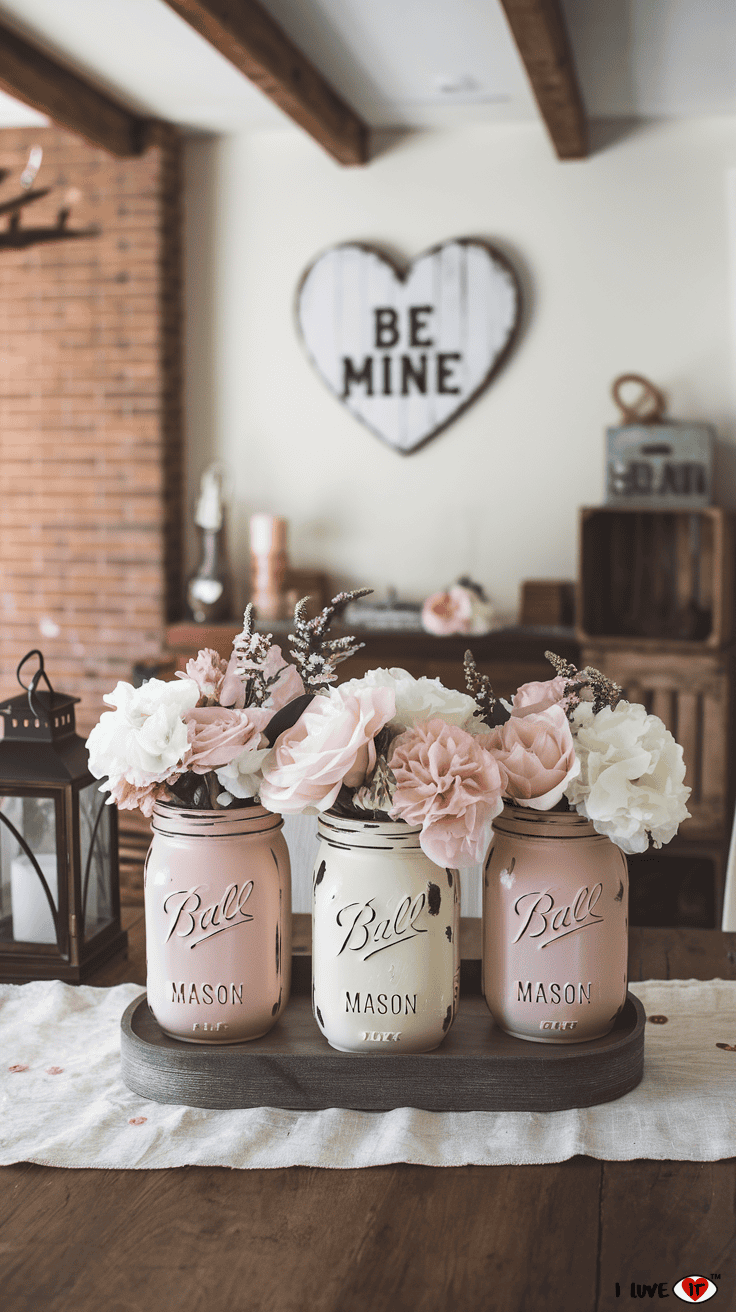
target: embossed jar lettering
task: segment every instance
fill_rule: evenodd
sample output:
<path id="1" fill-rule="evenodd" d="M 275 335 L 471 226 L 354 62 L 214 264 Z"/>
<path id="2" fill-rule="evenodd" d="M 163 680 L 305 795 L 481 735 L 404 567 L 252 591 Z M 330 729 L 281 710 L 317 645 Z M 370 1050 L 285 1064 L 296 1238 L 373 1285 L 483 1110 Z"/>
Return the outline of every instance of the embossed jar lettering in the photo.
<path id="1" fill-rule="evenodd" d="M 232 1043 L 259 1037 L 274 1025 L 289 997 L 291 953 L 291 893 L 289 856 L 282 833 L 282 819 L 257 806 L 228 811 L 187 811 L 156 803 L 152 824 L 154 839 L 146 862 L 145 885 L 148 1003 L 162 1029 L 171 1036 L 195 1043 Z"/>
<path id="2" fill-rule="evenodd" d="M 510 1034 L 536 1042 L 579 1043 L 608 1033 L 625 1001 L 627 984 L 627 868 L 624 854 L 577 812 L 536 812 L 528 808 L 507 806 L 494 823 L 494 838 L 484 874 L 483 905 L 483 990 L 496 1024 Z"/>
<path id="3" fill-rule="evenodd" d="M 419 830 L 400 822 L 368 822 L 325 814 L 319 821 L 320 846 L 314 872 L 313 947 L 313 1004 L 316 1021 L 332 1046 L 344 1051 L 418 1052 L 432 1050 L 443 1040 L 454 1018 L 459 995 L 459 876 L 456 870 L 440 869 L 425 856 L 419 845 Z"/>

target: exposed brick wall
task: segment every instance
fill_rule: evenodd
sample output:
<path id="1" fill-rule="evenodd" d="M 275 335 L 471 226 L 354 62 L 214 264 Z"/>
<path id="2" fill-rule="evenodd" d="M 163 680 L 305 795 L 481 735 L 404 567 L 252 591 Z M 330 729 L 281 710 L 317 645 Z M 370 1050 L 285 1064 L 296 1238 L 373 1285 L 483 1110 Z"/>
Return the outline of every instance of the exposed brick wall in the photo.
<path id="1" fill-rule="evenodd" d="M 76 713 L 82 732 L 92 726 L 102 708 L 101 697 L 140 660 L 155 660 L 162 652 L 164 623 L 175 614 L 180 592 L 182 458 L 180 400 L 180 155 L 175 132 L 164 128 L 142 159 L 117 160 L 61 129 L 0 130 L 0 167 L 11 171 L 0 187 L 0 202 L 14 195 L 31 144 L 42 144 L 45 158 L 36 185 L 53 187 L 52 194 L 25 210 L 23 226 L 51 223 L 68 188 L 80 190 L 68 225 L 100 228 L 95 237 L 0 252 L 0 694 L 17 691 L 14 666 L 29 648 L 41 646 L 54 685 L 84 698 Z"/>

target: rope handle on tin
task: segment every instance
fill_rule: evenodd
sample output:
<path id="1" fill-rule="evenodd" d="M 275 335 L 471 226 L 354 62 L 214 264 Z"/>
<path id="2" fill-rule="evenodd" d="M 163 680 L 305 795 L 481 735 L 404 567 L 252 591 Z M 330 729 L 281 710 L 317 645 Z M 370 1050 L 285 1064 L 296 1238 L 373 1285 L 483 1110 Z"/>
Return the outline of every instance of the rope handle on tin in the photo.
<path id="1" fill-rule="evenodd" d="M 614 401 L 621 412 L 623 424 L 655 424 L 663 421 L 666 408 L 666 400 L 663 393 L 649 380 L 641 375 L 631 373 L 618 376 L 612 384 L 611 393 Z M 627 402 L 622 398 L 621 389 L 628 384 L 635 384 L 641 389 L 632 401 Z"/>

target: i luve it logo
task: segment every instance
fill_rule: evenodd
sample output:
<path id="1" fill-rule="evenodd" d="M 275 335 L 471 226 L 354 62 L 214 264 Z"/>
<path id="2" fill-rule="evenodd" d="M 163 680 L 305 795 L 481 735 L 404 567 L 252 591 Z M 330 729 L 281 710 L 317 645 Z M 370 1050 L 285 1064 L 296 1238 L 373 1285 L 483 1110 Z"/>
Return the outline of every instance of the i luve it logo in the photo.
<path id="1" fill-rule="evenodd" d="M 681 1301 L 689 1303 L 703 1303 L 709 1300 L 718 1292 L 718 1288 L 713 1281 L 702 1275 L 685 1276 L 674 1286 L 673 1292 Z"/>

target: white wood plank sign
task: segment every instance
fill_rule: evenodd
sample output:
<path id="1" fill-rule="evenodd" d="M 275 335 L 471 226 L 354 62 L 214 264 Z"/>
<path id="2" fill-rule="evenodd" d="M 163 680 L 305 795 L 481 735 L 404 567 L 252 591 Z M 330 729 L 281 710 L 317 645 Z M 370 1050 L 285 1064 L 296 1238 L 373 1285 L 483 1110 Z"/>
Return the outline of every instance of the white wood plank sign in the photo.
<path id="1" fill-rule="evenodd" d="M 407 455 L 441 431 L 483 391 L 507 357 L 518 330 L 521 302 L 518 278 L 506 258 L 488 244 L 470 238 L 446 242 L 418 257 L 405 274 L 376 249 L 358 244 L 342 244 L 323 253 L 305 273 L 297 294 L 297 321 L 308 354 L 323 381 L 352 414 L 389 445 Z"/>

